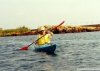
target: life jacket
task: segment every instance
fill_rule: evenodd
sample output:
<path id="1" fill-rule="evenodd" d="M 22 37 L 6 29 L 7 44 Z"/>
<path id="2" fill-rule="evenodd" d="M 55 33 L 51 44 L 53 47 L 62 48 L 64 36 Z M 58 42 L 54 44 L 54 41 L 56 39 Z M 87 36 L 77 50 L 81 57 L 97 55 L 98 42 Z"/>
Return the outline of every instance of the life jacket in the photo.
<path id="1" fill-rule="evenodd" d="M 45 37 L 45 43 L 50 43 L 51 35 L 52 34 L 46 34 Z"/>
<path id="2" fill-rule="evenodd" d="M 37 38 L 40 38 L 37 42 L 38 45 L 43 45 L 47 43 L 51 43 L 50 42 L 51 35 L 50 34 L 46 34 L 45 36 L 39 34 L 39 37 Z M 41 37 L 42 37 L 42 38 L 41 39 Z"/>

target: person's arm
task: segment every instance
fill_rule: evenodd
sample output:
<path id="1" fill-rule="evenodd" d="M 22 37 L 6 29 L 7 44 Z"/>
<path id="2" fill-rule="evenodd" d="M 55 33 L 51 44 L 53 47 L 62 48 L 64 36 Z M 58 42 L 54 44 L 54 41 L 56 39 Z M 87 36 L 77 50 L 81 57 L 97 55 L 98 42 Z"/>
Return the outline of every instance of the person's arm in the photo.
<path id="1" fill-rule="evenodd" d="M 53 32 L 50 32 L 51 36 L 53 36 Z"/>

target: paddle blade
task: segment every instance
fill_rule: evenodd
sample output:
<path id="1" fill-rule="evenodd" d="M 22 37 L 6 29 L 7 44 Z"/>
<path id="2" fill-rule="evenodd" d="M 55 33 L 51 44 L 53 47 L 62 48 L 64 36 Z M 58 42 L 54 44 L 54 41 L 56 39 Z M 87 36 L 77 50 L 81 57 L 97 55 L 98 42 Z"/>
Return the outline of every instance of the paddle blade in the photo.
<path id="1" fill-rule="evenodd" d="M 30 46 L 25 46 L 20 49 L 18 50 L 28 50 L 28 47 Z"/>

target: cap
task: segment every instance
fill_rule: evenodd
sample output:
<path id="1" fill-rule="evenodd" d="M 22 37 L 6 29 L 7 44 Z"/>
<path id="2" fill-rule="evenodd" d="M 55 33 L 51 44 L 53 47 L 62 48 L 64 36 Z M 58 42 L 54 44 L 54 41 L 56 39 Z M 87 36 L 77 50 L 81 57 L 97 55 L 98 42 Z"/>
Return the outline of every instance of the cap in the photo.
<path id="1" fill-rule="evenodd" d="M 40 26 L 39 31 L 45 30 L 45 27 L 41 27 Z"/>

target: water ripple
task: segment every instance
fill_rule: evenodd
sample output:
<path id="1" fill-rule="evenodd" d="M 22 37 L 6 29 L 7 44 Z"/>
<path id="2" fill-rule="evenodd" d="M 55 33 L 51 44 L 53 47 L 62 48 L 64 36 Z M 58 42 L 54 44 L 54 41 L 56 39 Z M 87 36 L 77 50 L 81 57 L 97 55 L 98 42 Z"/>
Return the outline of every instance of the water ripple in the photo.
<path id="1" fill-rule="evenodd" d="M 100 32 L 91 32 L 89 33 L 78 33 L 58 34 L 59 35 L 55 34 L 53 37 L 52 42 L 53 43 L 57 44 L 57 48 L 55 53 L 58 54 L 55 56 L 49 55 L 45 53 L 37 53 L 32 50 L 31 49 L 33 46 L 33 50 L 34 48 L 34 44 L 32 47 L 31 45 L 30 50 L 26 51 L 20 51 L 16 49 L 20 49 L 23 46 L 30 44 L 32 41 L 32 39 L 36 39 L 36 36 L 26 36 L 8 37 L 0 37 L 0 71 L 77 71 L 78 68 L 92 68 L 94 67 L 99 68 L 100 66 Z"/>

